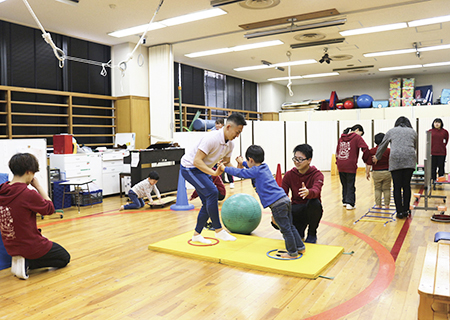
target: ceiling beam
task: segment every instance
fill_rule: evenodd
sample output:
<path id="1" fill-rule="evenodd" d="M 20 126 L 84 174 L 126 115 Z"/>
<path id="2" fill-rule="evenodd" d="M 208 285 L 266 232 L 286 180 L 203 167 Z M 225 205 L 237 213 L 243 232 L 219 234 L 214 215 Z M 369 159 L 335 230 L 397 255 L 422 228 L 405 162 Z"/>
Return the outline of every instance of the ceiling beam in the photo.
<path id="1" fill-rule="evenodd" d="M 274 19 L 257 22 L 253 23 L 239 25 L 239 27 L 245 30 L 249 30 L 279 25 L 281 24 L 294 23 L 313 19 L 324 18 L 341 14 L 334 8 L 330 9 L 319 11 L 303 14 Z"/>

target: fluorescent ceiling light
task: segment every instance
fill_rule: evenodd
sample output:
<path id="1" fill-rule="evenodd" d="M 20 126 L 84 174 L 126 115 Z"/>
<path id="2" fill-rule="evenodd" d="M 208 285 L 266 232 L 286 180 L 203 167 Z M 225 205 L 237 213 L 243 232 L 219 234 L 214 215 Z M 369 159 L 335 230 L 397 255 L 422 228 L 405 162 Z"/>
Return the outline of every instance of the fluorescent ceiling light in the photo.
<path id="1" fill-rule="evenodd" d="M 317 61 L 313 59 L 308 59 L 306 60 L 300 60 L 296 61 L 279 63 L 275 64 L 264 64 L 253 66 L 236 68 L 233 70 L 238 71 L 246 71 L 264 69 L 280 67 L 309 64 L 317 63 Z"/>
<path id="2" fill-rule="evenodd" d="M 439 50 L 450 49 L 450 44 L 446 44 L 446 45 L 433 46 L 429 47 L 418 48 L 417 50 L 420 52 L 433 51 Z"/>
<path id="3" fill-rule="evenodd" d="M 415 53 L 416 51 L 416 49 L 404 49 L 400 50 L 395 50 L 378 52 L 363 54 L 364 57 L 371 57 L 384 56 L 402 54 L 411 53 Z"/>
<path id="4" fill-rule="evenodd" d="M 265 69 L 272 68 L 272 65 L 260 64 L 262 65 L 260 65 L 245 67 L 236 68 L 233 70 L 238 71 L 249 71 L 254 70 Z"/>
<path id="5" fill-rule="evenodd" d="M 301 76 L 294 76 L 290 77 L 291 80 L 307 78 L 325 77 L 330 76 L 336 76 L 340 74 L 336 72 L 332 72 L 334 73 L 328 73 L 312 74 Z M 267 80 L 269 81 L 274 81 L 289 80 L 289 77 L 281 77 L 279 78 L 271 78 Z"/>
<path id="6" fill-rule="evenodd" d="M 214 17 L 228 13 L 223 10 L 219 8 L 212 9 L 196 12 L 189 14 L 160 21 L 151 23 L 148 31 L 154 30 L 162 28 L 199 20 Z M 146 25 L 141 25 L 108 33 L 108 35 L 119 38 L 132 35 L 136 35 L 144 33 L 147 30 L 148 24 L 144 24 Z"/>
<path id="7" fill-rule="evenodd" d="M 379 68 L 379 71 L 387 71 L 400 70 L 407 69 L 422 68 L 422 65 L 409 65 L 405 66 L 389 67 L 383 68 Z"/>
<path id="8" fill-rule="evenodd" d="M 189 22 L 201 20 L 226 14 L 228 13 L 219 8 L 213 8 L 215 9 L 210 9 L 202 11 L 192 13 L 172 18 L 166 19 L 159 22 L 167 26 L 172 26 L 181 24 Z"/>
<path id="9" fill-rule="evenodd" d="M 444 66 L 448 66 L 450 65 L 450 61 L 446 61 L 448 62 L 440 62 L 434 63 L 424 64 L 423 67 L 431 67 Z"/>
<path id="10" fill-rule="evenodd" d="M 386 51 L 371 53 L 364 54 L 363 53 L 364 57 L 369 57 L 384 56 L 402 54 L 411 53 L 415 53 L 416 51 L 423 52 L 441 50 L 450 49 L 450 44 L 445 44 L 447 45 L 443 45 L 435 46 L 425 47 L 414 49 L 402 49 L 398 50 Z"/>
<path id="11" fill-rule="evenodd" d="M 364 28 L 350 30 L 339 32 L 342 36 L 347 36 L 365 34 L 379 32 L 406 28 L 408 27 L 407 23 L 403 22 L 402 23 L 398 23 L 386 25 L 377 26 Z"/>
<path id="12" fill-rule="evenodd" d="M 277 78 L 273 78 L 267 79 L 269 81 L 276 81 L 289 80 L 289 78 L 289 77 L 281 77 Z M 292 80 L 301 79 L 304 77 L 300 76 L 294 76 L 290 77 L 290 79 Z"/>
<path id="13" fill-rule="evenodd" d="M 283 44 L 285 43 L 279 40 L 272 40 L 274 41 L 269 41 L 238 46 L 226 48 L 222 48 L 204 51 L 191 53 L 185 55 L 186 57 L 193 58 L 205 56 L 218 54 L 238 51 L 249 50 L 259 48 L 274 46 Z"/>
<path id="14" fill-rule="evenodd" d="M 331 73 L 326 73 L 314 74 L 304 75 L 303 78 L 309 78 L 324 77 L 333 76 L 337 76 L 340 74 L 337 72 L 333 72 Z"/>
<path id="15" fill-rule="evenodd" d="M 129 28 L 116 31 L 108 34 L 108 35 L 119 38 L 127 36 L 140 34 L 144 33 L 147 28 L 148 24 L 144 24 L 146 25 L 142 25 Z M 159 23 L 159 22 L 155 22 L 151 24 L 150 25 L 148 30 L 154 30 L 166 27 L 166 26 Z"/>
<path id="16" fill-rule="evenodd" d="M 448 16 L 444 16 L 429 18 L 425 19 L 415 20 L 407 23 L 409 27 L 414 27 L 427 25 L 440 23 L 445 22 L 449 22 L 450 20 L 450 15 L 446 15 Z"/>
<path id="17" fill-rule="evenodd" d="M 311 24 L 296 26 L 298 25 L 293 25 L 283 28 L 255 32 L 253 33 L 248 33 L 244 35 L 245 38 L 250 39 L 260 37 L 280 34 L 314 29 L 341 25 L 345 24 L 347 20 L 345 19 L 326 21 Z"/>

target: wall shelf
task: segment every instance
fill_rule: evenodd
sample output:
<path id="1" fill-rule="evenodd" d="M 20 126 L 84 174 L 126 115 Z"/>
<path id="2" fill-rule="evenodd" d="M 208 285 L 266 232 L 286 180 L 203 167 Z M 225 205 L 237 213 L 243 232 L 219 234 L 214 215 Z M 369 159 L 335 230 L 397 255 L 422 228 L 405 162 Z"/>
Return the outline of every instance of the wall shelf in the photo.
<path id="1" fill-rule="evenodd" d="M 47 143 L 50 148 L 53 144 L 53 135 L 64 133 L 72 134 L 76 138 L 78 143 L 90 146 L 112 146 L 116 128 L 116 116 L 115 97 L 100 95 L 16 87 L 0 86 L 0 138 L 4 139 L 25 138 L 47 138 Z"/>

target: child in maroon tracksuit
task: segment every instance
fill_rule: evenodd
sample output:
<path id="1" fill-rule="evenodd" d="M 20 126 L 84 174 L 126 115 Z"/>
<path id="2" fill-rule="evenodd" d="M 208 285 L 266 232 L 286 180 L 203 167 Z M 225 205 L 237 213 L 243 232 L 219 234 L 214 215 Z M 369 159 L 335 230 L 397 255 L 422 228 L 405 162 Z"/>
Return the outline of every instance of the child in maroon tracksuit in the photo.
<path id="1" fill-rule="evenodd" d="M 372 160 L 372 156 L 375 155 L 378 149 L 378 145 L 383 141 L 385 134 L 383 133 L 379 133 L 373 138 L 377 146 L 369 150 L 369 154 L 364 154 L 363 159 L 366 163 L 366 176 L 367 180 L 370 180 L 370 167 L 372 167 L 372 174 L 374 186 L 375 200 L 375 204 L 377 208 L 382 208 L 382 196 L 384 199 L 385 210 L 390 208 L 391 182 L 391 174 L 389 171 L 389 162 L 390 150 L 388 147 L 383 154 L 381 158 L 375 165 Z"/>
<path id="2" fill-rule="evenodd" d="M 336 152 L 336 162 L 342 187 L 342 201 L 347 210 L 351 210 L 355 208 L 355 203 L 356 199 L 355 192 L 355 182 L 359 152 L 359 148 L 365 153 L 367 153 L 369 149 L 362 137 L 364 133 L 363 127 L 358 124 L 350 128 L 345 129 L 338 141 Z"/>
<path id="3" fill-rule="evenodd" d="M 438 170 L 439 177 L 443 177 L 445 173 L 445 169 L 444 168 L 445 164 L 446 152 L 447 143 L 448 143 L 449 134 L 447 130 L 443 128 L 443 123 L 440 118 L 436 118 L 433 122 L 432 127 L 429 131 L 431 132 L 431 152 L 432 168 L 431 177 L 435 183 L 437 181 L 436 176 L 436 170 Z"/>

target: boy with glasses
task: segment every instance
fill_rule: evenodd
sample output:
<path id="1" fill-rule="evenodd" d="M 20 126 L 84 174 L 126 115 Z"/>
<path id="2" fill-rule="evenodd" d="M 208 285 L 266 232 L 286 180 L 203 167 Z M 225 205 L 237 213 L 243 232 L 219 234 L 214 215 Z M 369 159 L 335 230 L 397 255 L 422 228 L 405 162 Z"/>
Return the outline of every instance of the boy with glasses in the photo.
<path id="1" fill-rule="evenodd" d="M 302 239 L 304 239 L 306 228 L 308 228 L 306 243 L 317 243 L 317 231 L 323 212 L 321 201 L 321 194 L 324 178 L 323 174 L 316 167 L 311 165 L 313 150 L 311 146 L 307 144 L 300 144 L 295 147 L 293 151 L 294 155 L 292 159 L 295 167 L 293 168 L 284 175 L 281 186 L 287 194 L 291 191 L 292 210 L 293 224 L 297 229 Z"/>

